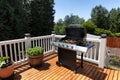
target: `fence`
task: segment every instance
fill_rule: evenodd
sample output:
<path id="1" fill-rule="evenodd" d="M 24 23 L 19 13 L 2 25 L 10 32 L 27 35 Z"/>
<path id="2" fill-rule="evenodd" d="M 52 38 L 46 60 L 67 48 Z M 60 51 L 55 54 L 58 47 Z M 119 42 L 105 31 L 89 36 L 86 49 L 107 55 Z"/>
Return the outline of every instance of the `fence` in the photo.
<path id="1" fill-rule="evenodd" d="M 120 38 L 111 37 L 107 37 L 107 47 L 116 48 L 120 48 Z"/>
<path id="2" fill-rule="evenodd" d="M 110 55 L 111 56 L 115 56 L 120 57 L 120 38 L 111 37 L 107 37 L 107 48 L 110 52 L 109 56 Z"/>
<path id="3" fill-rule="evenodd" d="M 20 62 L 20 63 L 26 60 L 27 60 L 27 55 L 26 50 L 29 48 L 37 46 L 40 46 L 44 48 L 44 54 L 48 53 L 55 50 L 56 49 L 52 46 L 50 44 L 51 41 L 62 38 L 63 37 L 65 36 L 57 35 L 47 35 L 45 36 L 31 37 L 23 38 L 25 39 L 20 39 L 5 41 L 1 41 L 0 44 L 0 56 L 10 56 L 11 59 L 15 61 L 16 64 Z M 92 43 L 96 45 L 88 51 L 84 56 L 84 60 L 91 61 L 89 62 L 95 63 L 99 65 L 99 67 L 103 68 L 104 66 L 105 58 L 104 56 L 106 55 L 105 52 L 106 39 L 101 39 L 87 38 L 87 43 Z M 78 53 L 77 57 L 80 58 L 80 54 L 79 56 L 80 53 Z"/>

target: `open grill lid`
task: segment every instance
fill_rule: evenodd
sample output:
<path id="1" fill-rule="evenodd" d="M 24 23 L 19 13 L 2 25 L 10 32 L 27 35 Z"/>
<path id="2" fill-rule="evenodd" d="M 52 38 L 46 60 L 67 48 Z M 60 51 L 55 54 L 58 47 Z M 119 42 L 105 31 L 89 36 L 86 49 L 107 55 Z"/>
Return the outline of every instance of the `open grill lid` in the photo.
<path id="1" fill-rule="evenodd" d="M 68 28 L 67 26 L 65 30 L 66 34 L 66 35 L 62 40 L 70 39 L 73 40 L 78 40 L 76 41 L 80 40 L 84 40 L 82 39 L 86 37 L 86 32 L 85 28 L 79 26 L 75 24 L 71 24 L 73 25 L 69 25 Z"/>
<path id="2" fill-rule="evenodd" d="M 83 28 L 77 28 L 73 27 L 75 28 L 71 27 L 67 27 L 69 28 L 66 28 L 66 36 L 68 39 L 79 40 L 83 39 L 86 35 L 85 29 Z"/>

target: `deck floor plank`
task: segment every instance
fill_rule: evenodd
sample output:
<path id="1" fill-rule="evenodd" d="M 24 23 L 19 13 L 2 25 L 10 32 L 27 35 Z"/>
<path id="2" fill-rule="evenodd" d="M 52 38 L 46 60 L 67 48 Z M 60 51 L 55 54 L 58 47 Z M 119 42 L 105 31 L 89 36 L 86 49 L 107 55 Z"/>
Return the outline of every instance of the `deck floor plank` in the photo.
<path id="1" fill-rule="evenodd" d="M 41 64 L 43 65 L 37 68 L 33 68 L 29 66 L 29 64 L 24 65 L 15 69 L 15 77 L 14 77 L 15 79 L 13 80 L 120 80 L 120 71 L 116 70 L 108 69 L 106 68 L 102 69 L 98 68 L 98 65 L 84 61 L 83 68 L 80 68 L 78 69 L 76 74 L 74 74 L 73 70 L 69 68 L 62 66 L 60 67 L 56 65 L 56 61 L 59 59 L 56 57 L 54 57 L 50 59 L 49 60 L 44 62 L 45 63 Z"/>
<path id="2" fill-rule="evenodd" d="M 87 75 L 90 77 L 86 77 L 85 80 L 91 80 L 93 77 L 92 78 L 93 74 L 96 75 L 93 73 L 95 73 L 97 68 L 95 66 L 91 69 L 93 70 L 89 73 L 92 73 Z"/>
<path id="3" fill-rule="evenodd" d="M 110 70 L 110 74 L 108 80 L 113 80 L 114 72 L 114 70 Z"/>
<path id="4" fill-rule="evenodd" d="M 113 78 L 113 80 L 118 80 L 118 73 L 119 75 L 118 71 L 115 70 Z"/>
<path id="5" fill-rule="evenodd" d="M 105 70 L 101 70 L 103 74 L 102 73 L 99 79 L 101 80 L 105 80 L 105 77 L 107 77 L 107 69 L 103 69 Z"/>
<path id="6" fill-rule="evenodd" d="M 84 67 L 84 71 L 81 72 L 80 70 L 80 74 L 82 74 L 78 76 L 76 80 L 80 80 L 86 75 L 83 75 L 87 73 L 85 72 L 88 72 L 90 70 L 90 66 L 89 63 L 86 67 L 85 69 Z"/>
<path id="7" fill-rule="evenodd" d="M 107 71 L 106 70 L 106 75 L 105 80 L 108 80 L 110 75 L 110 71 L 112 71 L 110 69 L 106 69 Z"/>
<path id="8" fill-rule="evenodd" d="M 118 80 L 120 80 L 120 69 L 118 75 Z"/>

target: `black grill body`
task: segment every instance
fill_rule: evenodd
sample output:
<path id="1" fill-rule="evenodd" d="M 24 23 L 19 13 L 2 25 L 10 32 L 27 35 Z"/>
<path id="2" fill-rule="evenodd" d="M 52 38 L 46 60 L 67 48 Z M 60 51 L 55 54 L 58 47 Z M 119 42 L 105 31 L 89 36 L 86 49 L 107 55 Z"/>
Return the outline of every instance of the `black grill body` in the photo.
<path id="1" fill-rule="evenodd" d="M 76 59 L 77 52 L 72 50 L 71 50 L 59 47 L 58 48 L 58 61 L 56 63 L 58 66 L 65 65 L 70 67 L 74 72 L 75 74 L 77 72 L 77 68 L 81 66 L 82 69 L 83 67 L 83 52 L 81 55 L 81 63 L 78 67 L 76 62 L 77 58 Z M 66 36 L 59 41 L 67 40 L 70 39 L 68 40 L 73 40 L 77 42 L 74 44 L 81 46 L 85 46 L 84 39 L 86 36 L 86 30 L 83 28 L 68 27 L 66 29 Z"/>

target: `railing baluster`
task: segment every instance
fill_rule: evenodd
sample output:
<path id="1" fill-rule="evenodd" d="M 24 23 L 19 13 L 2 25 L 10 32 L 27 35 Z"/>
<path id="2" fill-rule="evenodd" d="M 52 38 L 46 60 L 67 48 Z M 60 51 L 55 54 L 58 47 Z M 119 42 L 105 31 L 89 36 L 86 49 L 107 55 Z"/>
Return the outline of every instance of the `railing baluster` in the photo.
<path id="1" fill-rule="evenodd" d="M 39 46 L 37 44 L 37 40 L 35 40 L 36 44 L 35 46 Z"/>
<path id="2" fill-rule="evenodd" d="M 93 48 L 93 55 L 94 53 L 93 59 L 96 60 L 96 48 L 95 50 L 96 46 L 96 43 L 94 43 L 95 45 Z"/>
<path id="3" fill-rule="evenodd" d="M 21 46 L 22 50 L 22 59 L 24 60 L 25 57 L 23 56 L 25 55 L 24 52 L 24 43 L 22 41 L 22 48 Z"/>
<path id="4" fill-rule="evenodd" d="M 20 43 L 18 43 L 18 50 L 19 60 L 21 60 L 21 56 L 20 47 Z"/>
<path id="5" fill-rule="evenodd" d="M 46 42 L 45 37 L 43 40 L 45 52 L 46 52 Z"/>
<path id="6" fill-rule="evenodd" d="M 52 50 L 52 46 L 50 45 L 51 39 L 51 37 L 49 42 L 50 48 L 50 50 Z"/>
<path id="7" fill-rule="evenodd" d="M 5 55 L 8 56 L 7 44 L 3 45 L 5 46 Z"/>
<path id="8" fill-rule="evenodd" d="M 48 38 L 48 50 L 50 50 L 50 38 Z"/>
<path id="9" fill-rule="evenodd" d="M 47 51 L 47 45 L 46 47 L 47 43 L 47 38 L 45 38 L 45 47 L 46 51 L 45 52 Z"/>
<path id="10" fill-rule="evenodd" d="M 0 56 L 2 57 L 3 56 L 2 45 L 0 45 Z"/>
<path id="11" fill-rule="evenodd" d="M 15 60 L 13 58 L 12 47 L 11 45 L 13 44 L 9 44 L 10 48 L 10 56 L 11 60 Z"/>
<path id="12" fill-rule="evenodd" d="M 38 46 L 40 46 L 40 39 L 38 39 Z"/>
<path id="13" fill-rule="evenodd" d="M 14 42 L 14 49 L 15 61 L 17 61 L 17 57 L 16 50 L 16 46 Z"/>
<path id="14" fill-rule="evenodd" d="M 40 39 L 40 45 L 42 48 L 42 39 Z"/>

